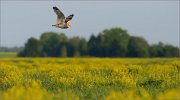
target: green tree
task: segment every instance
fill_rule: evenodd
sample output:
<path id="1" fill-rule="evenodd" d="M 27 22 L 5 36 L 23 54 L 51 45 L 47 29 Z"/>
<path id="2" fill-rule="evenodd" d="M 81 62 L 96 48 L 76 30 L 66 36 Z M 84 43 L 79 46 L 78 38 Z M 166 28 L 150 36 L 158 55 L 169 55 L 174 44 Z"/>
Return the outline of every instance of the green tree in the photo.
<path id="1" fill-rule="evenodd" d="M 40 38 L 40 40 L 43 46 L 42 52 L 42 56 L 45 56 L 56 57 L 60 56 L 60 50 L 62 46 L 62 45 L 66 44 L 67 40 L 67 37 L 62 33 L 58 35 L 57 33 L 53 32 L 46 32 L 42 34 Z"/>
<path id="2" fill-rule="evenodd" d="M 124 57 L 127 51 L 127 46 L 129 41 L 129 37 L 130 37 L 127 31 L 120 28 L 113 28 L 109 30 L 105 30 L 102 32 L 104 39 L 104 49 L 105 49 L 107 53 L 106 52 L 106 56 L 115 57 Z"/>
<path id="3" fill-rule="evenodd" d="M 150 57 L 164 57 L 165 56 L 164 53 L 165 53 L 164 50 L 164 44 L 161 42 L 157 43 L 159 44 L 154 44 L 149 47 L 149 51 Z"/>
<path id="4" fill-rule="evenodd" d="M 97 48 L 96 56 L 101 57 L 107 57 L 109 52 L 108 51 L 107 47 L 108 49 L 108 45 L 105 45 L 108 43 L 105 43 L 105 38 L 102 33 L 99 33 L 99 34 L 96 39 L 96 46 L 97 44 L 96 50 Z"/>
<path id="5" fill-rule="evenodd" d="M 60 50 L 60 57 L 67 57 L 67 49 L 65 45 L 63 45 Z"/>
<path id="6" fill-rule="evenodd" d="M 138 37 L 132 36 L 129 41 L 128 46 L 127 58 L 128 57 L 148 57 L 149 55 L 149 50 L 148 52 L 149 46 L 146 40 L 141 37 Z"/>
<path id="7" fill-rule="evenodd" d="M 95 35 L 91 35 L 89 40 L 88 43 L 88 54 L 91 56 L 97 56 L 98 54 L 98 49 L 97 51 L 98 46 L 96 36 Z"/>
<path id="8" fill-rule="evenodd" d="M 91 36 L 90 41 L 89 39 L 88 45 L 90 55 L 102 57 L 124 57 L 127 51 L 127 47 L 129 39 L 129 35 L 128 35 L 127 31 L 120 28 L 113 28 L 109 30 L 108 29 L 101 32 L 99 34 L 97 37 L 93 36 Z"/>
<path id="9" fill-rule="evenodd" d="M 96 37 L 93 35 L 91 36 L 89 41 L 88 44 L 88 52 L 90 56 L 102 57 L 105 56 L 105 51 L 104 47 L 105 49 L 104 44 L 104 39 L 102 38 L 104 38 L 102 34 L 100 34 Z"/>
<path id="10" fill-rule="evenodd" d="M 27 44 L 26 42 L 25 47 L 23 51 L 21 52 L 23 56 L 28 57 L 36 57 L 40 56 L 40 54 L 42 47 L 39 41 L 40 40 L 38 40 L 34 38 L 30 38 L 29 40 L 28 38 Z"/>
<path id="11" fill-rule="evenodd" d="M 80 51 L 80 55 L 83 56 L 87 56 L 88 54 L 88 45 L 86 39 L 82 38 L 81 37 L 80 44 L 80 48 L 79 46 Z"/>
<path id="12" fill-rule="evenodd" d="M 175 47 L 171 45 L 165 45 L 164 47 L 164 51 L 165 57 L 178 57 L 180 52 L 179 48 Z"/>
<path id="13" fill-rule="evenodd" d="M 150 46 L 149 51 L 151 57 L 178 57 L 180 52 L 178 47 L 177 47 L 170 45 L 166 44 L 166 45 L 161 42 L 157 43 L 159 44 L 154 44 Z"/>
<path id="14" fill-rule="evenodd" d="M 80 38 L 78 37 L 73 37 L 69 39 L 68 44 L 68 56 L 71 57 L 79 57 L 80 55 Z"/>
<path id="15" fill-rule="evenodd" d="M 101 32 L 96 36 L 92 34 L 88 42 L 85 38 L 75 37 L 69 38 L 63 33 L 57 34 L 59 33 L 53 32 L 48 32 L 42 33 L 39 40 L 34 38 L 30 38 L 25 45 L 24 49 L 18 54 L 18 56 L 27 57 L 36 57 L 40 56 L 47 57 L 45 56 L 52 57 L 74 57 L 85 56 L 90 55 L 88 56 L 103 57 L 149 57 L 147 56 L 154 57 L 178 57 L 180 52 L 179 48 L 171 45 L 164 45 L 162 42 L 149 46 L 147 42 L 144 38 L 140 37 L 130 36 L 126 30 L 119 28 L 113 28 L 109 29 L 106 29 Z"/>

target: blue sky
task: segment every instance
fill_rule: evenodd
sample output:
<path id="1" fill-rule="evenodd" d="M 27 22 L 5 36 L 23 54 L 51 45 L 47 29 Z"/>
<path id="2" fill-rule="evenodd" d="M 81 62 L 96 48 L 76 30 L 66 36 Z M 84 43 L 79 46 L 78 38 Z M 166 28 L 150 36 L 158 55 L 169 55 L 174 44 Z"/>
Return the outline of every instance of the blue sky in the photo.
<path id="1" fill-rule="evenodd" d="M 85 37 L 87 40 L 93 33 L 96 35 L 103 30 L 108 28 L 109 29 L 115 27 L 120 27 L 124 29 L 128 30 L 130 35 L 141 36 L 145 38 L 148 42 L 150 44 L 158 43 L 160 41 L 167 44 L 171 44 L 179 47 L 179 38 L 180 34 L 179 29 L 180 25 L 179 24 L 180 20 L 179 19 L 180 15 L 179 12 L 179 1 L 1 1 L 1 45 L 10 47 L 17 46 L 24 46 L 24 44 L 28 38 L 33 37 L 39 38 L 39 37 L 43 32 L 52 31 L 60 33 L 63 32 L 69 37 L 76 36 Z M 64 13 L 67 16 L 73 13 L 75 16 L 71 22 L 72 27 L 70 29 L 62 30 L 51 26 L 56 22 L 56 16 L 52 9 L 53 5 L 59 7 Z"/>

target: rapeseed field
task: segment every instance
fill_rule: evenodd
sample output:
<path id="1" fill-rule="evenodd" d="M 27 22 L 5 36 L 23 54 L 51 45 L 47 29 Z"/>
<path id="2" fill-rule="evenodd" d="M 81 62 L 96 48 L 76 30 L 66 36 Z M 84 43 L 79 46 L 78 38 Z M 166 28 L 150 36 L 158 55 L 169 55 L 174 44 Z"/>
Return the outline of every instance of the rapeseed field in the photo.
<path id="1" fill-rule="evenodd" d="M 180 100 L 180 59 L 178 58 L 0 58 L 0 100 Z"/>

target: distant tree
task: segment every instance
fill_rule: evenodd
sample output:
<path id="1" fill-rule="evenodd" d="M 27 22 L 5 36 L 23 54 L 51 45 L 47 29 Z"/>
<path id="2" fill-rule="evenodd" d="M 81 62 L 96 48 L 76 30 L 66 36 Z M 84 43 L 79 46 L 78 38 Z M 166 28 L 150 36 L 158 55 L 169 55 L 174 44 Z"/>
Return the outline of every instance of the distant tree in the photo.
<path id="1" fill-rule="evenodd" d="M 26 57 L 26 55 L 24 51 L 24 50 L 20 51 L 19 51 L 17 55 L 19 57 Z"/>
<path id="2" fill-rule="evenodd" d="M 59 57 L 67 57 L 68 56 L 67 51 L 67 46 L 68 40 L 67 36 L 63 33 L 62 33 L 60 34 L 59 35 L 59 45 L 58 43 L 59 47 L 60 51 L 61 51 L 59 55 L 61 56 Z"/>
<path id="3" fill-rule="evenodd" d="M 97 52 L 99 51 L 97 50 L 98 46 L 96 36 L 92 35 L 91 35 L 89 40 L 88 43 L 88 54 L 91 56 L 97 56 L 99 54 Z"/>
<path id="4" fill-rule="evenodd" d="M 166 44 L 168 45 L 166 45 L 161 42 L 160 42 L 157 44 L 151 45 L 149 49 L 149 50 L 151 57 L 178 57 L 180 52 L 178 47 L 173 46 L 171 45 Z"/>
<path id="5" fill-rule="evenodd" d="M 124 57 L 127 51 L 127 47 L 129 39 L 129 35 L 128 35 L 127 31 L 120 28 L 113 28 L 109 30 L 108 29 L 103 31 L 96 37 L 95 36 L 91 36 L 91 37 L 88 43 L 89 51 L 90 55 L 102 57 Z"/>
<path id="6" fill-rule="evenodd" d="M 127 57 L 148 57 L 149 55 L 149 51 L 148 50 L 149 46 L 146 40 L 141 37 L 139 37 L 131 36 L 131 37 L 128 44 L 128 48 Z"/>
<path id="7" fill-rule="evenodd" d="M 16 47 L 18 46 L 12 47 L 6 47 L 2 46 L 1 48 L 0 46 L 0 52 L 19 52 L 23 50 L 23 47 Z"/>
<path id="8" fill-rule="evenodd" d="M 120 28 L 113 28 L 109 30 L 104 30 L 102 33 L 104 38 L 104 42 L 105 46 L 104 46 L 106 49 L 106 56 L 113 57 L 125 57 L 126 51 L 127 53 L 127 48 L 128 42 L 130 37 L 127 31 Z"/>
<path id="9" fill-rule="evenodd" d="M 80 48 L 79 46 L 80 51 L 80 55 L 83 56 L 87 56 L 88 54 L 88 45 L 86 39 L 82 38 L 81 37 L 80 44 Z"/>
<path id="10" fill-rule="evenodd" d="M 164 57 L 165 56 L 164 52 L 165 54 L 164 49 L 164 44 L 161 42 L 157 43 L 159 44 L 154 44 L 149 47 L 150 58 L 151 57 Z"/>
<path id="11" fill-rule="evenodd" d="M 88 51 L 90 56 L 102 57 L 105 56 L 105 49 L 103 48 L 105 48 L 104 44 L 105 46 L 104 41 L 103 37 L 104 38 L 102 35 L 102 34 L 100 34 L 96 37 L 93 35 L 91 36 L 89 41 L 88 44 Z"/>
<path id="12" fill-rule="evenodd" d="M 41 38 L 40 38 L 42 42 L 43 46 L 43 47 L 42 51 L 44 55 L 43 56 L 57 57 L 60 55 L 58 54 L 59 52 L 58 48 L 59 42 L 58 34 L 56 33 L 51 33 L 53 32 L 49 33 L 46 33 L 42 34 Z"/>
<path id="13" fill-rule="evenodd" d="M 109 52 L 108 50 L 108 46 L 106 42 L 105 44 L 105 38 L 102 33 L 99 33 L 99 34 L 96 39 L 96 46 L 97 44 L 96 49 L 97 49 L 96 56 L 101 57 L 107 57 Z"/>
<path id="14" fill-rule="evenodd" d="M 81 38 L 77 36 L 75 37 L 69 38 L 63 33 L 57 34 L 59 33 L 53 32 L 48 32 L 42 33 L 39 40 L 34 38 L 30 38 L 25 45 L 25 46 L 22 51 L 18 53 L 18 56 L 25 57 L 40 57 L 38 56 L 47 57 L 77 57 L 84 56 L 105 57 L 155 57 L 178 57 L 180 52 L 179 48 L 171 45 L 165 45 L 161 42 L 158 44 L 151 45 L 149 46 L 146 40 L 142 37 L 130 36 L 126 30 L 119 28 L 113 28 L 109 29 L 106 29 L 101 32 L 96 36 L 95 35 L 91 35 L 89 41 L 85 41 L 87 40 L 85 38 Z M 11 50 L 3 47 L 4 48 L 0 48 L 1 51 L 7 51 Z M 19 48 L 14 48 L 12 50 L 16 50 Z"/>
<path id="15" fill-rule="evenodd" d="M 57 33 L 51 32 L 45 32 L 47 33 L 43 33 L 40 38 L 40 40 L 43 46 L 42 51 L 42 56 L 59 57 L 60 55 L 60 50 L 62 46 L 63 45 L 67 42 L 67 38 L 62 32 L 59 36 Z"/>
<path id="16" fill-rule="evenodd" d="M 164 47 L 164 51 L 165 57 L 178 57 L 180 52 L 179 50 L 180 49 L 171 45 L 165 45 Z"/>
<path id="17" fill-rule="evenodd" d="M 63 45 L 60 50 L 60 57 L 67 57 L 67 49 L 65 45 Z"/>
<path id="18" fill-rule="evenodd" d="M 78 37 L 73 37 L 69 39 L 68 44 L 68 56 L 71 57 L 79 57 L 80 55 L 80 38 Z"/>
<path id="19" fill-rule="evenodd" d="M 19 56 L 30 57 L 36 57 L 40 56 L 40 54 L 42 47 L 39 41 L 40 40 L 38 40 L 34 38 L 30 38 L 29 40 L 28 38 L 27 44 L 26 42 L 25 47 L 23 51 L 21 52 L 20 52 Z"/>

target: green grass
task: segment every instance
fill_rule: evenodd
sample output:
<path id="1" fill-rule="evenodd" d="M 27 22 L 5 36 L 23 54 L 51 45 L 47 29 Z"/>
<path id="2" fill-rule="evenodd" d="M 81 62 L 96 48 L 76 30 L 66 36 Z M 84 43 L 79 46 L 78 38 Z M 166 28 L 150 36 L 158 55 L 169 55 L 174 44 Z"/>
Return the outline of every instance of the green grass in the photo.
<path id="1" fill-rule="evenodd" d="M 17 53 L 15 52 L 0 52 L 0 58 L 11 58 L 16 57 Z"/>

